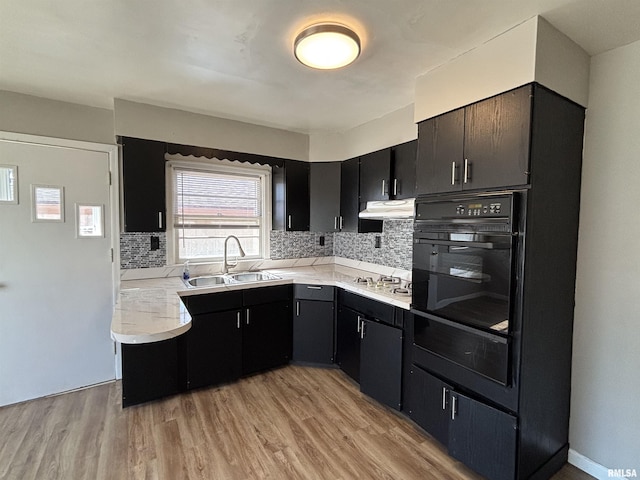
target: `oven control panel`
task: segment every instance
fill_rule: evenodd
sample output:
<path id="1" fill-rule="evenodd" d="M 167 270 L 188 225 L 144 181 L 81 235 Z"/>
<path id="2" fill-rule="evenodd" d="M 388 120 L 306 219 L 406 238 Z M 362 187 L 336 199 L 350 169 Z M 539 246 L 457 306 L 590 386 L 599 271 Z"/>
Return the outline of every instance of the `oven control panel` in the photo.
<path id="1" fill-rule="evenodd" d="M 482 216 L 501 215 L 503 212 L 503 207 L 501 202 L 481 203 L 474 202 L 476 203 L 458 204 L 456 208 L 456 214 L 459 216 Z"/>

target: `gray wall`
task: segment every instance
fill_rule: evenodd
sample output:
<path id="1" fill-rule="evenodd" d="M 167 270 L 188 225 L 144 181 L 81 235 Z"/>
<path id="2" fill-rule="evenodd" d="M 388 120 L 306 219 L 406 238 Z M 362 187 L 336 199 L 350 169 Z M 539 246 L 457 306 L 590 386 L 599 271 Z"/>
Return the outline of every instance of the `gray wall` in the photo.
<path id="1" fill-rule="evenodd" d="M 573 450 L 608 468 L 640 468 L 640 253 L 636 244 L 640 235 L 640 215 L 637 210 L 640 200 L 640 41 L 596 56 L 592 58 L 589 103 L 587 114 L 584 153 L 573 350 L 573 366 L 570 440 Z"/>
<path id="2" fill-rule="evenodd" d="M 111 110 L 52 100 L 38 97 L 0 90 L 0 131 L 3 131 L 108 144 L 115 144 L 113 110 Z"/>

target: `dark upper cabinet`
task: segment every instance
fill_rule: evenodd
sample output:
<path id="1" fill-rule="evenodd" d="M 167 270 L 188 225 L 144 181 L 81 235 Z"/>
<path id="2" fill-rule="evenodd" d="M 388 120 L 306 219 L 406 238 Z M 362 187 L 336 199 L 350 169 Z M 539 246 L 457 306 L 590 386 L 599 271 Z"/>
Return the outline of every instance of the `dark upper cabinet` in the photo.
<path id="1" fill-rule="evenodd" d="M 340 195 L 340 211 L 339 228 L 341 231 L 354 232 L 358 232 L 359 195 L 359 158 L 355 157 L 341 162 Z"/>
<path id="2" fill-rule="evenodd" d="M 284 166 L 273 168 L 272 188 L 273 192 L 272 198 L 273 208 L 272 228 L 276 230 L 295 231 L 309 231 L 309 178 L 310 164 L 306 162 L 293 160 L 284 160 Z"/>
<path id="3" fill-rule="evenodd" d="M 125 137 L 121 137 L 122 153 L 123 209 L 123 226 L 125 232 L 160 232 L 166 230 L 165 158 L 166 143 L 162 142 Z"/>
<path id="4" fill-rule="evenodd" d="M 383 200 L 388 200 L 390 196 L 391 162 L 391 148 L 381 150 L 364 155 L 360 157 L 359 187 L 360 191 L 360 202 L 363 203 L 370 201 Z"/>
<path id="5" fill-rule="evenodd" d="M 361 201 L 359 188 L 360 182 L 360 158 L 358 157 L 341 162 L 340 193 L 340 214 L 338 225 L 340 231 L 364 233 L 373 232 L 382 232 L 383 222 L 379 220 L 361 219 L 358 216 L 360 207 L 365 205 Z"/>
<path id="6" fill-rule="evenodd" d="M 392 177 L 390 187 L 391 196 L 395 199 L 403 199 L 415 197 L 416 183 L 417 139 L 392 147 Z"/>
<path id="7" fill-rule="evenodd" d="M 461 161 L 464 155 L 464 109 L 459 109 L 422 122 L 418 125 L 418 149 L 416 169 L 416 194 L 421 194 L 447 192 L 461 189 L 458 176 Z"/>
<path id="8" fill-rule="evenodd" d="M 317 232 L 333 232 L 339 230 L 340 210 L 341 162 L 317 162 L 310 164 L 310 179 L 309 183 L 310 197 L 310 231 Z"/>
<path id="9" fill-rule="evenodd" d="M 419 123 L 418 158 L 416 170 L 417 194 L 421 194 L 468 190 L 486 189 L 524 185 L 528 184 L 532 98 L 532 85 L 527 85 Z"/>

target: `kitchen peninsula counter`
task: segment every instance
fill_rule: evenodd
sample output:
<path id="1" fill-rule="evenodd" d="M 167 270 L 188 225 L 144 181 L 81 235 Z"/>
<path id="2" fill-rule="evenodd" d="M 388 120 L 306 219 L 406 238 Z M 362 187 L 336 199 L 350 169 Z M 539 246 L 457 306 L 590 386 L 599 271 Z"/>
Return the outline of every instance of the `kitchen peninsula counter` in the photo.
<path id="1" fill-rule="evenodd" d="M 394 294 L 386 289 L 355 283 L 353 279 L 371 277 L 375 280 L 381 274 L 370 271 L 337 264 L 320 265 L 264 270 L 279 277 L 280 279 L 230 284 L 209 287 L 187 288 L 179 277 L 122 281 L 111 324 L 111 337 L 118 342 L 128 344 L 151 343 L 176 337 L 191 329 L 191 317 L 180 298 L 187 296 L 287 284 L 308 284 L 334 286 L 382 302 L 408 310 L 410 306 L 410 297 Z M 403 280 L 408 279 L 410 272 L 398 271 Z"/>

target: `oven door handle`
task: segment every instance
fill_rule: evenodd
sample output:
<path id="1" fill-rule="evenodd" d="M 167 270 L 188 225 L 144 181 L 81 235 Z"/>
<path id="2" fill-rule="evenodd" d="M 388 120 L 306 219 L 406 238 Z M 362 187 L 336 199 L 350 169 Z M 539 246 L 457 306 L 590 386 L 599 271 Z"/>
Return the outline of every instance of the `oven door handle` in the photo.
<path id="1" fill-rule="evenodd" d="M 487 249 L 493 249 L 500 248 L 499 244 L 497 245 L 492 242 L 484 242 L 462 241 L 435 240 L 431 239 L 424 239 L 418 238 L 414 240 L 414 243 L 419 244 L 443 245 L 446 246 L 467 247 L 467 248 L 471 247 Z M 506 244 L 504 248 L 510 248 L 510 245 Z"/>

